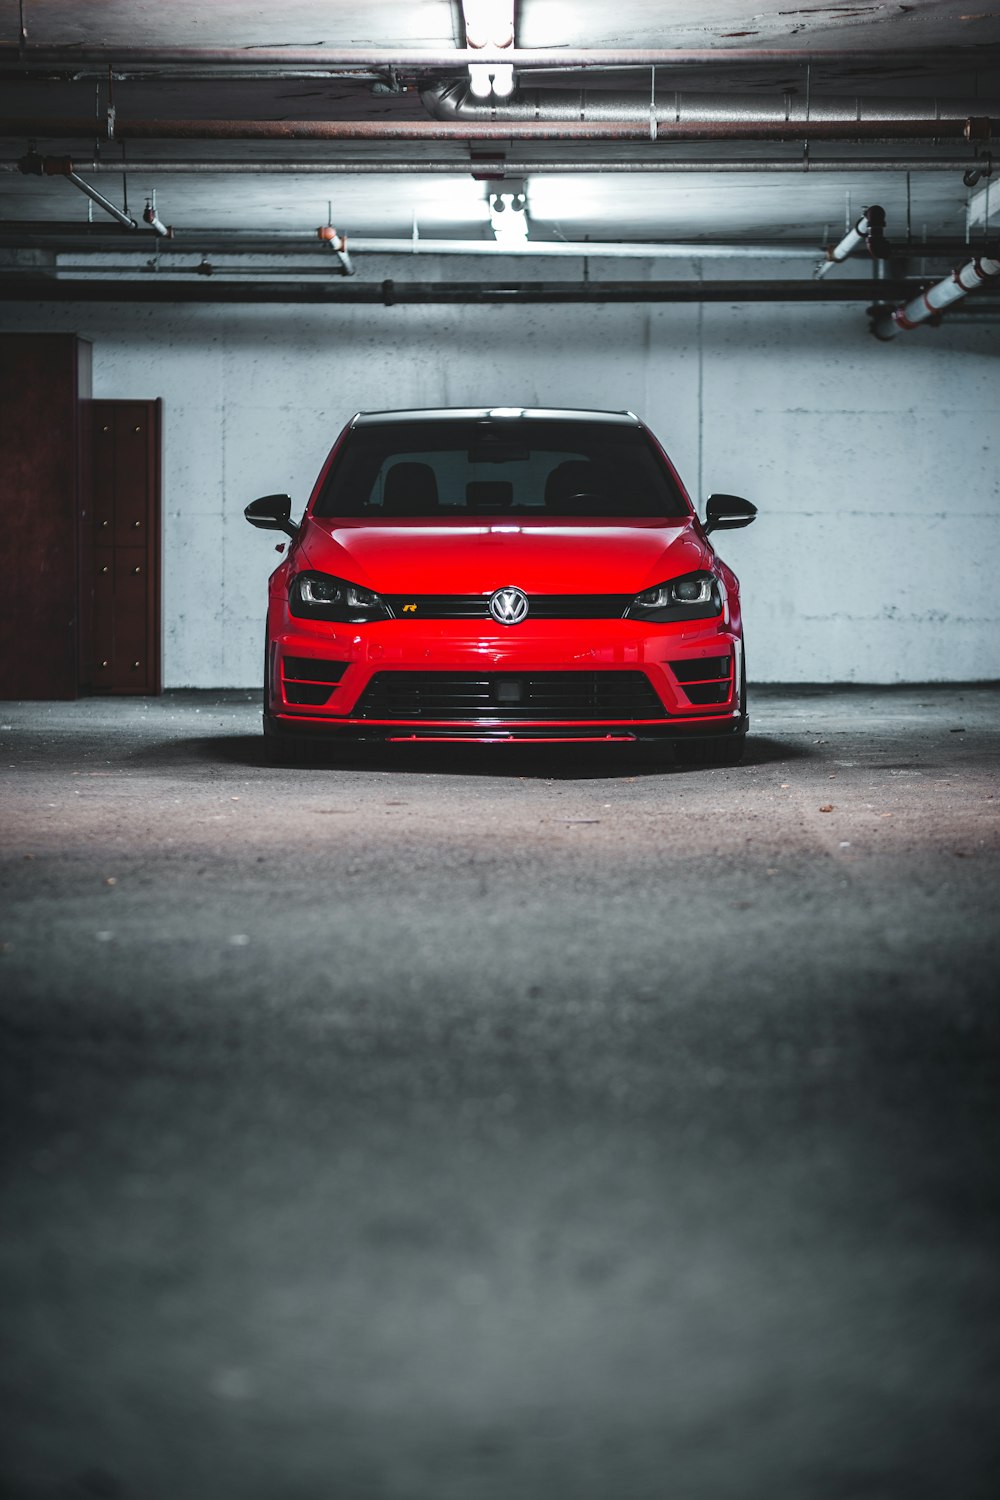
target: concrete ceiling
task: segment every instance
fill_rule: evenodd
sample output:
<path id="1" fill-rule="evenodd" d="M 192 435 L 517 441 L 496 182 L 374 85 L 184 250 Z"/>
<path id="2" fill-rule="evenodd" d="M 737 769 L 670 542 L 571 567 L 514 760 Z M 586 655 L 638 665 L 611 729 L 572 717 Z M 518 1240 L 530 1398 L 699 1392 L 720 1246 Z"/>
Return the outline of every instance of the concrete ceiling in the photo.
<path id="1" fill-rule="evenodd" d="M 170 128 L 191 120 L 429 122 L 419 88 L 467 76 L 461 54 L 451 69 L 409 64 L 405 54 L 419 48 L 449 54 L 463 47 L 461 7 L 450 0 L 372 0 L 367 4 L 286 0 L 269 8 L 242 0 L 108 0 L 2 0 L 0 11 L 0 237 L 7 248 L 46 225 L 79 230 L 81 248 L 94 238 L 87 220 L 113 231 L 114 225 L 63 177 L 24 177 L 15 166 L 42 122 L 39 153 L 71 155 L 75 169 L 120 206 L 124 153 L 130 209 L 137 216 L 154 188 L 159 215 L 181 234 L 212 228 L 313 233 L 330 215 L 348 238 L 421 236 L 490 239 L 486 183 L 474 175 L 474 156 L 504 161 L 507 176 L 524 180 L 533 240 L 793 242 L 818 246 L 840 236 L 848 219 L 873 200 L 887 208 L 890 238 L 963 237 L 967 206 L 976 191 L 962 181 L 974 151 L 953 124 L 941 140 L 831 140 L 746 140 L 468 141 L 458 132 L 447 140 L 172 140 Z M 656 99 L 739 95 L 821 112 L 825 100 L 850 96 L 890 113 L 893 100 L 917 101 L 919 114 L 933 120 L 943 99 L 975 104 L 976 116 L 1000 116 L 1000 12 L 942 0 L 780 6 L 737 0 L 623 0 L 614 6 L 592 0 L 520 0 L 516 8 L 516 42 L 519 49 L 712 49 L 704 63 L 656 68 Z M 550 67 L 518 70 L 521 88 L 565 88 L 567 123 L 579 117 L 573 89 L 585 84 L 648 105 L 653 77 L 648 67 L 583 73 Z M 255 65 L 261 48 L 328 53 L 361 48 L 398 67 L 403 93 L 372 92 L 381 70 Z M 140 64 L 142 49 L 246 49 L 245 58 L 197 77 L 193 65 Z M 107 118 L 107 60 L 114 58 L 117 135 L 112 143 L 61 122 Z M 164 122 L 161 137 L 121 140 L 139 120 Z M 198 170 L 212 163 L 273 165 L 271 171 Z M 357 167 L 395 166 L 394 173 L 343 169 Z M 81 49 L 108 49 L 89 63 Z M 748 48 L 772 54 L 748 63 Z M 1000 202 L 1000 171 L 992 178 Z"/>

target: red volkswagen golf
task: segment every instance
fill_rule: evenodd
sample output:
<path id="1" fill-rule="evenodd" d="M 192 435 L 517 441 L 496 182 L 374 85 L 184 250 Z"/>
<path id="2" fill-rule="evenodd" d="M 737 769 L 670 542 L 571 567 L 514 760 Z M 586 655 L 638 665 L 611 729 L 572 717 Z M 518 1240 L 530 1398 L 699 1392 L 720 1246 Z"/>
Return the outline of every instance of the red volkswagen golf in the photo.
<path id="1" fill-rule="evenodd" d="M 720 764 L 739 760 L 748 724 L 738 581 L 707 540 L 709 531 L 747 526 L 757 512 L 748 501 L 729 495 L 711 496 L 701 523 L 672 465 L 648 429 L 631 413 L 542 409 L 449 409 L 359 413 L 341 433 L 316 482 L 300 525 L 292 523 L 288 495 L 255 500 L 244 512 L 253 525 L 290 535 L 288 555 L 270 578 L 265 658 L 264 732 L 275 761 L 296 760 L 308 735 L 386 742 L 621 742 L 654 739 L 670 742 L 683 760 Z"/>

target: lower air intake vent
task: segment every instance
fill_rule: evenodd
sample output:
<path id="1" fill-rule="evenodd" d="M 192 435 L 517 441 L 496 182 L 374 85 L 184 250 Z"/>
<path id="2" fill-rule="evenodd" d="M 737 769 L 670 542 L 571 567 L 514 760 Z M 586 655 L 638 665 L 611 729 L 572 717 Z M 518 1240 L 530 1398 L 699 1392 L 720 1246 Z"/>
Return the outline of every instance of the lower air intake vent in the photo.
<path id="1" fill-rule="evenodd" d="M 326 683 L 336 683 L 340 681 L 348 663 L 329 660 L 305 658 L 296 658 L 285 656 L 283 660 L 283 674 L 286 682 L 293 680 L 298 681 Z"/>
<path id="2" fill-rule="evenodd" d="M 533 720 L 598 720 L 661 719 L 667 714 L 644 672 L 608 670 L 487 675 L 394 671 L 376 673 L 355 709 L 357 716 L 381 719 L 434 719 L 486 721 Z"/>
<path id="3" fill-rule="evenodd" d="M 288 705 L 303 706 L 319 706 L 327 703 L 332 689 L 332 685 L 340 681 L 348 663 L 322 659 L 286 657 L 282 661 L 284 697 Z"/>
<path id="4" fill-rule="evenodd" d="M 731 676 L 732 658 L 728 655 L 671 662 L 670 667 L 689 700 L 695 705 L 706 706 L 726 703 L 730 698 L 732 680 Z"/>

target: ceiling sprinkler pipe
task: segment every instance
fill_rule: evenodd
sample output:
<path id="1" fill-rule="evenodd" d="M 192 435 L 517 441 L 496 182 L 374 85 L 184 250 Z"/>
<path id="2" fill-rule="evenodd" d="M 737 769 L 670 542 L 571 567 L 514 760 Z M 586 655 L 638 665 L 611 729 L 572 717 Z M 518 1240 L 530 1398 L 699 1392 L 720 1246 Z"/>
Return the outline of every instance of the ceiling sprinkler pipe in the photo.
<path id="1" fill-rule="evenodd" d="M 157 214 L 154 201 L 150 200 L 146 205 L 143 214 L 143 221 L 151 227 L 156 234 L 165 238 L 172 238 L 173 234 L 172 228 L 164 224 Z"/>
<path id="2" fill-rule="evenodd" d="M 885 237 L 886 214 L 883 208 L 877 204 L 865 209 L 854 225 L 837 245 L 827 250 L 827 258 L 816 267 L 814 273 L 815 279 L 822 279 L 835 265 L 844 261 L 862 244 L 866 245 L 869 253 L 874 260 L 884 260 L 890 257 L 892 249 Z"/>
<path id="3" fill-rule="evenodd" d="M 348 253 L 346 237 L 342 235 L 331 225 L 327 225 L 318 227 L 316 234 L 321 243 L 329 247 L 337 257 L 341 268 L 341 275 L 350 276 L 355 275 L 355 269 Z"/>
<path id="4" fill-rule="evenodd" d="M 922 323 L 932 319 L 936 320 L 943 311 L 1000 274 L 1000 247 L 992 247 L 991 255 L 974 258 L 913 299 L 894 310 L 880 309 L 872 314 L 871 332 L 881 341 L 890 341 L 900 331 L 913 329 Z"/>

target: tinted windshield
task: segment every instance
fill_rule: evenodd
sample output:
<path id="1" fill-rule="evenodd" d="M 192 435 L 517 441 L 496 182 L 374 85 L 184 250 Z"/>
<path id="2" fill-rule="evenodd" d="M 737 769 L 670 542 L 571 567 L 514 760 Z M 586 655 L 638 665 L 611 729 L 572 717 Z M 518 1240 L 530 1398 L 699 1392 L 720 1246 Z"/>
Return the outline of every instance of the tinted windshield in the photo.
<path id="1" fill-rule="evenodd" d="M 678 517 L 690 514 L 674 482 L 643 429 L 611 423 L 485 418 L 403 422 L 357 426 L 349 435 L 319 497 L 314 515 L 354 518 L 486 516 L 555 517 Z"/>

